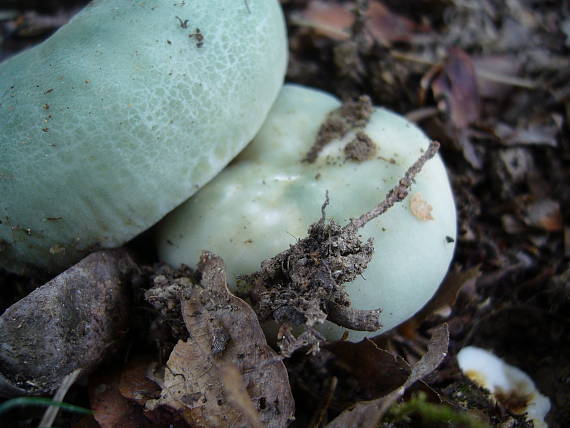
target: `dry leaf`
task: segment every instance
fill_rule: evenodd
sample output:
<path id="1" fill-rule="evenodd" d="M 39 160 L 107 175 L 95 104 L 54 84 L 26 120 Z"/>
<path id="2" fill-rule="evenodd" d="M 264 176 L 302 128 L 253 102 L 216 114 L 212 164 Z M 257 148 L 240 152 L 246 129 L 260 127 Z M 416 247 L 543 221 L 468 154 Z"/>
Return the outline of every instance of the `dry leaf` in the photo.
<path id="1" fill-rule="evenodd" d="M 101 428 L 144 428 L 153 426 L 151 422 L 143 416 L 143 408 L 130 401 L 121 395 L 119 388 L 119 383 L 121 376 L 120 370 L 106 371 L 101 371 L 90 376 L 89 383 L 89 393 L 90 407 L 96 420 Z"/>
<path id="2" fill-rule="evenodd" d="M 317 0 L 310 2 L 308 7 L 301 15 L 301 22 L 314 28 L 318 33 L 335 40 L 348 40 L 350 37 L 350 28 L 354 20 L 353 14 L 345 6 L 338 4 Z"/>
<path id="3" fill-rule="evenodd" d="M 458 296 L 461 290 L 473 290 L 477 280 L 481 275 L 480 264 L 463 271 L 453 272 L 449 272 L 434 296 L 430 300 L 420 311 L 409 320 L 397 329 L 408 337 L 411 337 L 421 322 L 427 317 L 433 313 L 441 311 L 447 307 L 453 307 Z"/>
<path id="4" fill-rule="evenodd" d="M 350 29 L 354 22 L 354 15 L 349 8 L 344 5 L 320 0 L 315 0 L 310 2 L 306 10 L 296 19 L 299 24 L 310 26 L 318 33 L 336 40 L 348 40 L 350 36 Z M 409 19 L 391 11 L 379 1 L 371 0 L 366 14 L 366 29 L 382 44 L 389 45 L 393 42 L 410 42 L 415 32 L 429 30 L 424 26 L 420 26 Z"/>
<path id="5" fill-rule="evenodd" d="M 149 379 L 148 374 L 152 369 L 154 363 L 148 359 L 143 359 L 139 358 L 131 361 L 121 373 L 118 387 L 122 396 L 137 403 L 142 406 L 150 399 L 159 397 L 161 389 L 158 384 Z"/>
<path id="6" fill-rule="evenodd" d="M 427 353 L 412 368 L 411 373 L 406 381 L 399 387 L 385 396 L 371 401 L 358 403 L 353 407 L 343 412 L 330 423 L 325 428 L 374 428 L 378 427 L 383 416 L 387 409 L 398 400 L 411 385 L 425 377 L 436 369 L 447 355 L 447 351 L 449 343 L 449 332 L 446 323 L 433 330 Z"/>
<path id="7" fill-rule="evenodd" d="M 228 364 L 221 367 L 222 379 L 224 390 L 228 400 L 235 408 L 239 409 L 246 418 L 251 426 L 255 428 L 264 428 L 259 418 L 259 415 L 255 406 L 248 394 L 244 384 L 243 379 L 238 369 L 234 365 Z"/>
<path id="8" fill-rule="evenodd" d="M 527 225 L 540 228 L 548 232 L 554 232 L 561 231 L 563 227 L 563 221 L 559 202 L 551 199 L 543 198 L 545 199 L 540 199 L 528 205 L 525 210 L 526 212 L 525 221 Z"/>
<path id="9" fill-rule="evenodd" d="M 188 424 L 194 427 L 242 427 L 251 421 L 243 411 L 243 396 L 240 405 L 234 405 L 237 400 L 236 395 L 228 395 L 224 386 L 224 368 L 229 364 L 236 367 L 242 377 L 248 395 L 265 427 L 285 427 L 293 420 L 294 403 L 291 393 L 286 369 L 281 360 L 267 345 L 266 340 L 255 313 L 246 303 L 229 292 L 222 259 L 206 251 L 201 258 L 199 268 L 202 278 L 200 287 L 194 287 L 190 297 L 181 299 L 182 316 L 189 333 L 188 341 L 179 341 L 172 352 L 166 366 L 163 391 L 159 400 L 147 402 L 147 407 L 152 409 L 159 405 L 166 405 L 179 411 Z"/>
<path id="10" fill-rule="evenodd" d="M 480 101 L 474 65 L 470 56 L 462 50 L 457 48 L 454 48 L 449 50 L 449 55 L 441 71 L 433 81 L 431 85 L 432 90 L 436 98 L 443 97 L 447 102 L 447 107 L 451 120 L 455 127 L 461 129 L 478 120 L 480 112 Z"/>

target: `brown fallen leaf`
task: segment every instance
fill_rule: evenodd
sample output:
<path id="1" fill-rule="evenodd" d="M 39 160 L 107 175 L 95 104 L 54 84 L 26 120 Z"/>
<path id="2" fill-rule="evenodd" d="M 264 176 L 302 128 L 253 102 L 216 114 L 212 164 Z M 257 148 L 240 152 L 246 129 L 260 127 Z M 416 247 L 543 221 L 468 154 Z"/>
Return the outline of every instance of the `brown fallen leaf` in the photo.
<path id="1" fill-rule="evenodd" d="M 93 416 L 101 428 L 149 428 L 154 425 L 147 419 L 144 416 L 142 407 L 122 396 L 120 392 L 119 385 L 121 374 L 120 370 L 106 370 L 104 373 L 102 370 L 90 376 L 89 385 L 89 393 L 90 407 L 93 412 Z"/>
<path id="2" fill-rule="evenodd" d="M 350 9 L 344 5 L 320 0 L 312 0 L 306 10 L 293 20 L 298 24 L 311 27 L 318 33 L 335 40 L 343 41 L 350 39 L 350 29 L 356 19 Z M 377 41 L 385 45 L 389 45 L 394 42 L 410 42 L 415 32 L 430 30 L 425 26 L 421 26 L 407 18 L 391 11 L 380 1 L 371 0 L 366 13 L 366 28 Z"/>
<path id="3" fill-rule="evenodd" d="M 457 48 L 450 49 L 448 57 L 439 72 L 435 72 L 436 76 L 431 83 L 431 88 L 436 98 L 441 98 L 445 99 L 450 119 L 456 128 L 462 129 L 479 119 L 481 105 L 474 65 L 470 56 L 462 50 Z"/>
<path id="4" fill-rule="evenodd" d="M 293 420 L 294 403 L 291 393 L 286 369 L 281 360 L 268 345 L 255 313 L 245 302 L 231 294 L 228 288 L 223 261 L 212 253 L 203 252 L 198 268 L 202 285 L 193 287 L 191 294 L 181 298 L 182 315 L 189 334 L 188 340 L 178 342 L 171 354 L 165 368 L 164 384 L 160 399 L 147 401 L 147 409 L 153 409 L 161 405 L 176 409 L 192 427 L 240 427 L 251 423 L 253 410 L 257 412 L 263 425 L 269 427 L 285 427 Z M 236 391 L 235 384 L 224 385 L 224 372 L 228 365 L 235 367 L 243 380 L 243 385 L 252 403 L 252 409 L 246 403 L 245 397 Z"/>
<path id="5" fill-rule="evenodd" d="M 402 385 L 383 397 L 370 401 L 357 403 L 355 406 L 343 412 L 325 427 L 327 428 L 374 428 L 380 426 L 380 422 L 383 416 L 390 406 L 394 404 L 404 393 L 407 389 L 415 383 L 434 371 L 441 363 L 446 356 L 449 343 L 449 333 L 447 324 L 443 324 L 433 330 L 427 353 L 413 366 L 410 375 Z"/>
<path id="6" fill-rule="evenodd" d="M 354 22 L 354 17 L 350 10 L 344 6 L 319 0 L 315 0 L 310 2 L 308 7 L 294 20 L 298 23 L 313 27 L 317 33 L 328 37 L 335 40 L 348 40 L 350 37 L 350 28 Z"/>
<path id="7" fill-rule="evenodd" d="M 234 365 L 228 364 L 221 367 L 222 379 L 224 390 L 229 402 L 236 408 L 240 410 L 247 419 L 250 425 L 254 428 L 264 428 L 259 418 L 259 415 L 255 406 L 248 394 L 244 384 L 243 379 L 238 369 Z"/>
<path id="8" fill-rule="evenodd" d="M 122 396 L 137 403 L 142 406 L 150 399 L 158 398 L 160 394 L 161 388 L 158 384 L 149 379 L 149 373 L 155 363 L 148 358 L 137 358 L 129 363 L 120 375 L 118 386 L 119 391 Z"/>
<path id="9" fill-rule="evenodd" d="M 525 210 L 526 212 L 524 217 L 525 223 L 529 226 L 540 228 L 548 232 L 557 232 L 562 230 L 564 225 L 559 202 L 548 198 L 544 198 L 533 202 L 528 205 Z"/>
<path id="10" fill-rule="evenodd" d="M 343 402 L 344 406 L 358 400 L 368 400 L 384 396 L 403 384 L 410 375 L 409 365 L 402 359 L 379 347 L 369 340 L 364 340 L 358 343 L 338 341 L 324 346 L 324 350 L 331 352 L 334 358 L 327 366 L 327 374 L 339 377 L 339 384 L 334 399 Z M 354 385 L 359 385 L 356 389 Z"/>
<path id="11" fill-rule="evenodd" d="M 425 318 L 434 313 L 439 312 L 445 312 L 445 309 L 453 307 L 458 296 L 462 290 L 473 293 L 476 281 L 481 276 L 480 265 L 477 265 L 466 270 L 460 271 L 450 271 L 439 288 L 436 293 L 424 307 L 408 321 L 398 327 L 398 330 L 407 337 L 413 337 L 418 327 Z"/>

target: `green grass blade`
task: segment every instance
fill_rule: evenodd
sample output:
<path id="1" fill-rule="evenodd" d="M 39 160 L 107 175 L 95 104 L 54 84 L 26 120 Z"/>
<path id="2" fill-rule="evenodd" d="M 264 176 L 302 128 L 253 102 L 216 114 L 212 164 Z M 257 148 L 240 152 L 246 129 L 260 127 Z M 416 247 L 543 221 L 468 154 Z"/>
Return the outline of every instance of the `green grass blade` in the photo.
<path id="1" fill-rule="evenodd" d="M 18 398 L 10 399 L 0 404 L 0 414 L 1 414 L 15 407 L 24 406 L 39 406 L 41 407 L 56 406 L 68 411 L 81 414 L 92 414 L 91 410 L 78 406 L 62 402 L 55 401 L 49 398 L 29 397 L 20 397 Z"/>

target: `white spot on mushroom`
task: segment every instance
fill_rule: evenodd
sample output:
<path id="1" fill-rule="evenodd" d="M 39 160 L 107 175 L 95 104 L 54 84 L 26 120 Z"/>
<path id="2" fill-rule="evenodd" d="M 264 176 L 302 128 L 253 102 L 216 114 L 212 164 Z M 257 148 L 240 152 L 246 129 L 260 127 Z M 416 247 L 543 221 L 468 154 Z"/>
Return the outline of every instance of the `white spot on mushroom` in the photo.
<path id="1" fill-rule="evenodd" d="M 431 213 L 433 208 L 429 203 L 424 200 L 422 194 L 418 192 L 412 195 L 410 199 L 410 204 L 409 204 L 411 212 L 416 218 L 422 221 L 428 221 L 434 219 Z"/>

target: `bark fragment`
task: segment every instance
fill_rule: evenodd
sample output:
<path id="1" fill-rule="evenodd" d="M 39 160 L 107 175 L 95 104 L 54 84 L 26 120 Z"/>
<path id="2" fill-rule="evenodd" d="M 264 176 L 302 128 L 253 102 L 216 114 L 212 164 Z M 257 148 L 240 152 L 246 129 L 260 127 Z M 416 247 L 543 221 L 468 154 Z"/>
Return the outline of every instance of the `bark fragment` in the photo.
<path id="1" fill-rule="evenodd" d="M 3 380 L 0 384 L 0 393 L 7 395 L 48 393 L 55 390 L 65 376 L 80 368 L 87 372 L 100 362 L 110 349 L 118 344 L 126 331 L 129 314 L 129 302 L 127 284 L 130 275 L 137 267 L 125 250 L 111 250 L 93 253 L 7 309 L 0 319 L 0 364 Z"/>

